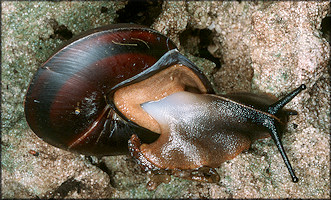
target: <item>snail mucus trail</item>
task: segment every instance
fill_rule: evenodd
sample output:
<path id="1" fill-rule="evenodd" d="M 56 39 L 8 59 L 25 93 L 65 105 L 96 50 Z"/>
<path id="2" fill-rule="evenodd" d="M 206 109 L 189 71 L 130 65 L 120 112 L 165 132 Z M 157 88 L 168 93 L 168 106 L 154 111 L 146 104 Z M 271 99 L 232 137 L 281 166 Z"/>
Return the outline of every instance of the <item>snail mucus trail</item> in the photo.
<path id="1" fill-rule="evenodd" d="M 288 116 L 297 114 L 296 112 L 284 110 L 283 107 L 305 88 L 305 84 L 299 87 L 280 100 L 264 94 L 260 95 L 249 93 L 235 93 L 224 95 L 215 95 L 210 83 L 203 73 L 189 60 L 179 52 L 171 40 L 154 30 L 139 25 L 129 24 L 117 24 L 94 29 L 74 38 L 56 52 L 38 69 L 31 82 L 25 100 L 25 113 L 28 124 L 40 138 L 57 147 L 87 155 L 117 155 L 130 153 L 145 171 L 152 171 L 155 177 L 166 177 L 171 174 L 180 177 L 203 182 L 219 182 L 219 176 L 214 168 L 219 167 L 222 162 L 233 158 L 249 147 L 255 140 L 271 136 L 280 152 L 294 182 L 298 181 L 283 148 L 280 138 L 286 126 Z M 156 178 L 149 182 L 149 188 L 154 189 L 163 181 Z"/>

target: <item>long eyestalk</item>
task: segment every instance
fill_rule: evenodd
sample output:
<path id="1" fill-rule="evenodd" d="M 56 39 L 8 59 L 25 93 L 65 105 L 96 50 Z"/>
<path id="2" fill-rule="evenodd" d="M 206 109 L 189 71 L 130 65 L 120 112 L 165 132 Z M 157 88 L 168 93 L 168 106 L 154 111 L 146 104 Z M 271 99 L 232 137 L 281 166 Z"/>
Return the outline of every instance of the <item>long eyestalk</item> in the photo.
<path id="1" fill-rule="evenodd" d="M 281 141 L 277 130 L 275 126 L 274 126 L 269 127 L 269 128 L 271 132 L 271 136 L 275 143 L 281 155 L 288 170 L 292 178 L 292 181 L 296 183 L 297 181 L 298 183 L 298 178 L 296 176 L 288 158 L 286 154 L 283 146 Z"/>
<path id="2" fill-rule="evenodd" d="M 303 84 L 296 89 L 278 101 L 270 106 L 269 105 L 268 112 L 269 113 L 273 115 L 274 115 L 280 110 L 296 96 L 302 91 L 306 89 L 306 86 L 307 85 Z"/>
<path id="3" fill-rule="evenodd" d="M 278 149 L 291 176 L 293 182 L 298 182 L 298 178 L 296 176 L 292 167 L 284 150 L 282 143 L 280 139 L 280 135 L 274 123 L 275 122 L 269 122 L 267 126 L 269 128 L 271 136 L 275 143 Z M 303 83 L 302 85 L 275 103 L 268 107 L 268 113 L 275 115 L 279 111 L 297 95 L 307 87 Z M 293 114 L 297 114 L 295 111 Z"/>

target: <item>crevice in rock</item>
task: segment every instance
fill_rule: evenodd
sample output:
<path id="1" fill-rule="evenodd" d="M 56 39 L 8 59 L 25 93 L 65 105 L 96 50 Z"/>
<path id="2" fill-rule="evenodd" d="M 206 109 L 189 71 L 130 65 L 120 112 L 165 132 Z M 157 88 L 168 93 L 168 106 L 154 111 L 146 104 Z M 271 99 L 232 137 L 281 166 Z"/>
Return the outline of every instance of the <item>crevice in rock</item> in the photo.
<path id="1" fill-rule="evenodd" d="M 220 68 L 222 63 L 220 59 L 222 59 L 214 56 L 209 52 L 208 47 L 209 46 L 213 44 L 213 34 L 211 30 L 207 29 L 195 29 L 189 26 L 186 30 L 181 33 L 179 37 L 182 47 L 189 53 L 195 56 L 204 58 L 213 62 L 216 64 L 216 68 L 218 69 Z"/>
<path id="2" fill-rule="evenodd" d="M 129 0 L 125 8 L 121 9 L 117 11 L 118 16 L 115 20 L 116 23 L 132 23 L 144 25 L 149 26 L 153 25 L 152 24 L 155 20 L 160 14 L 162 10 L 162 6 L 163 2 L 162 0 L 145 0 L 143 1 Z"/>
<path id="3" fill-rule="evenodd" d="M 329 43 L 330 43 L 331 37 L 331 14 L 322 19 L 321 28 L 321 29 L 324 39 L 325 37 L 328 42 Z"/>
<path id="4" fill-rule="evenodd" d="M 114 177 L 114 173 L 109 169 L 104 161 L 100 159 L 94 160 L 96 159 L 94 159 L 90 156 L 87 157 L 87 158 L 91 164 L 97 167 L 108 175 L 110 181 L 109 184 L 114 188 L 116 188 L 116 184 L 117 186 L 115 179 L 112 177 Z"/>
<path id="5" fill-rule="evenodd" d="M 108 12 L 108 8 L 103 6 L 102 6 L 100 10 L 101 13 L 107 13 Z"/>
<path id="6" fill-rule="evenodd" d="M 80 194 L 81 190 L 87 189 L 87 186 L 83 183 L 80 181 L 75 180 L 73 177 L 71 177 L 65 181 L 56 189 L 52 192 L 51 192 L 47 195 L 49 199 L 50 198 L 66 198 L 64 197 L 68 196 L 69 192 L 73 191 L 77 191 L 78 194 L 79 192 Z"/>
<path id="7" fill-rule="evenodd" d="M 54 30 L 54 34 L 50 35 L 50 38 L 54 39 L 67 40 L 73 37 L 73 33 L 64 25 L 59 25 L 57 21 L 55 19 L 51 19 L 49 22 L 49 23 L 53 29 Z"/>

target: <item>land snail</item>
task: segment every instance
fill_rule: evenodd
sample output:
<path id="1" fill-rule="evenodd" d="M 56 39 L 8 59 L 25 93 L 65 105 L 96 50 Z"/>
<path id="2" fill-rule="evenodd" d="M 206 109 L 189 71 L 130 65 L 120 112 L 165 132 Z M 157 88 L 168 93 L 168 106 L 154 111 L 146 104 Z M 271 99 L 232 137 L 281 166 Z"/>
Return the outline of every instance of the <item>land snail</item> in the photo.
<path id="1" fill-rule="evenodd" d="M 285 152 L 280 138 L 286 126 L 288 115 L 297 115 L 297 112 L 283 109 L 285 105 L 307 87 L 303 84 L 280 100 L 268 95 L 260 95 L 249 93 L 235 93 L 224 95 L 216 95 L 209 81 L 194 64 L 179 52 L 171 40 L 154 30 L 139 25 L 129 24 L 115 24 L 91 30 L 70 40 L 58 50 L 38 69 L 31 82 L 25 98 L 25 111 L 26 119 L 33 132 L 45 141 L 57 147 L 87 155 L 118 155 L 131 153 L 143 170 L 153 175 L 147 185 L 148 189 L 154 190 L 160 183 L 169 181 L 170 175 L 202 182 L 217 182 L 221 179 L 215 169 L 222 163 L 235 157 L 241 152 L 248 149 L 254 141 L 271 136 L 277 147 L 294 182 L 298 181 Z"/>

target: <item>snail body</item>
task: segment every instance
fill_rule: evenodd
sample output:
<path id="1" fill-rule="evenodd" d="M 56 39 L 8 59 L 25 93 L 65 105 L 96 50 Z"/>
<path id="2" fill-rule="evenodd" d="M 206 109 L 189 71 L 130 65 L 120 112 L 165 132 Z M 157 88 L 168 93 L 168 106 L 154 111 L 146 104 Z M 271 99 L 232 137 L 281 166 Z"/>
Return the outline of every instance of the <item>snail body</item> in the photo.
<path id="1" fill-rule="evenodd" d="M 252 144 L 257 139 L 272 136 L 295 183 L 297 180 L 283 148 L 280 138 L 286 125 L 288 115 L 297 114 L 281 109 L 306 87 L 303 85 L 278 101 L 265 95 L 242 93 L 223 95 L 215 95 L 210 83 L 204 75 L 193 63 L 180 53 L 170 39 L 151 29 L 142 26 L 130 24 L 119 24 L 94 29 L 74 38 L 56 52 L 38 69 L 31 82 L 25 98 L 25 113 L 28 124 L 40 138 L 57 147 L 87 155 L 116 155 L 130 153 L 145 171 L 153 171 L 156 177 L 167 177 L 171 174 L 184 178 L 206 182 L 217 182 L 219 177 L 214 168 L 219 167 L 222 162 L 233 158 Z M 163 181 L 156 178 L 149 184 L 152 189 Z"/>

